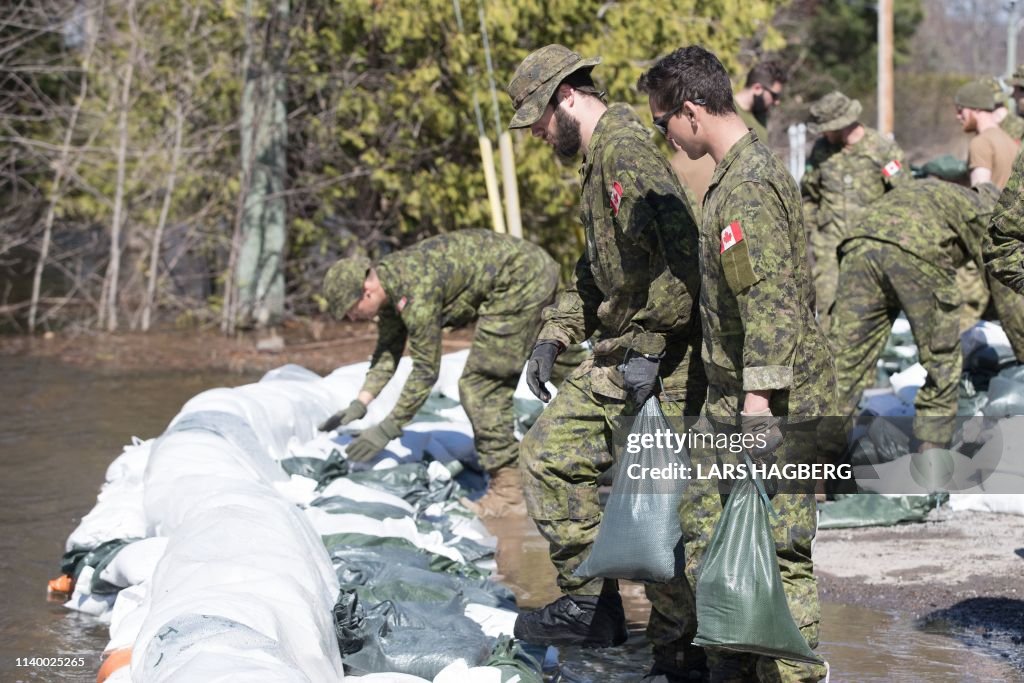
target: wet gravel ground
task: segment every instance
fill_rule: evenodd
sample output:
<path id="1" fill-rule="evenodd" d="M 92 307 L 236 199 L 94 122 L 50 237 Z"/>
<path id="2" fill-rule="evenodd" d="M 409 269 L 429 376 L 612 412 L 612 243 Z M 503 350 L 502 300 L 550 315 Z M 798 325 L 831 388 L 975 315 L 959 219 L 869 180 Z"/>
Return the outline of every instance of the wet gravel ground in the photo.
<path id="1" fill-rule="evenodd" d="M 911 613 L 922 629 L 947 633 L 974 647 L 984 649 L 1024 670 L 1024 517 L 978 512 L 953 512 L 945 509 L 933 511 L 926 522 L 879 528 L 820 530 L 813 548 L 822 601 Z"/>

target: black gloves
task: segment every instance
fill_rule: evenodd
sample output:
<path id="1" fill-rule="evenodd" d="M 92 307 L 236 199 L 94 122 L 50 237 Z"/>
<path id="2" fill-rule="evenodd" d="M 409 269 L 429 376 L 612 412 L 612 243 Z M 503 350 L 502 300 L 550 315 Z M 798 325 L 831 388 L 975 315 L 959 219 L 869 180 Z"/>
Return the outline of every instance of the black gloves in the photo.
<path id="1" fill-rule="evenodd" d="M 624 387 L 628 397 L 637 408 L 641 407 L 655 391 L 658 381 L 658 375 L 661 357 L 654 355 L 644 355 L 629 351 L 626 362 L 620 366 L 623 377 Z"/>
<path id="2" fill-rule="evenodd" d="M 539 399 L 545 402 L 550 401 L 551 395 L 545 385 L 551 378 L 553 364 L 558 355 L 564 350 L 564 346 L 556 340 L 539 340 L 532 351 L 527 367 L 526 376 L 528 385 L 532 393 Z"/>
<path id="3" fill-rule="evenodd" d="M 781 419 L 772 415 L 769 409 L 755 413 L 741 413 L 741 428 L 744 435 L 744 443 L 751 443 L 748 453 L 753 461 L 769 462 L 769 457 L 776 451 L 783 441 L 783 435 L 780 428 Z"/>

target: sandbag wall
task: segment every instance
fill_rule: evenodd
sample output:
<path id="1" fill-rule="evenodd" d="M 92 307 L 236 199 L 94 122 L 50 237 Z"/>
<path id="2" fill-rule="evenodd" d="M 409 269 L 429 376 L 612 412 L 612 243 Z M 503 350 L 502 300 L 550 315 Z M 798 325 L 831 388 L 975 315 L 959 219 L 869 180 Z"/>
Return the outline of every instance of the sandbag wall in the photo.
<path id="1" fill-rule="evenodd" d="M 480 631 L 477 657 L 438 663 L 435 680 L 505 680 L 501 668 L 473 666 L 494 661 L 497 650 L 514 655 L 507 638 L 496 647 L 495 638 L 509 633 L 515 616 L 512 593 L 485 580 L 488 566 L 493 566 L 493 542 L 481 525 L 452 501 L 451 462 L 473 458 L 471 429 L 457 401 L 457 384 L 467 353 L 445 356 L 437 389 L 442 397 L 439 422 L 416 422 L 378 458 L 375 470 L 326 482 L 284 470 L 280 463 L 341 461 L 350 436 L 317 434 L 315 425 L 355 397 L 368 364 L 348 366 L 323 379 L 297 366 L 285 366 L 252 385 L 204 392 L 189 401 L 160 438 L 134 442 L 110 467 L 97 504 L 67 540 L 66 566 L 78 576 L 68 606 L 110 621 L 111 640 L 104 652 L 129 665 L 103 672 L 106 681 L 237 680 L 270 681 L 335 681 L 344 677 L 336 625 L 339 578 L 366 575 L 367 558 L 357 538 L 370 538 L 375 546 L 403 546 L 408 552 L 444 561 L 448 577 L 431 584 L 460 597 L 449 603 L 451 618 Z M 410 367 L 404 359 L 396 376 L 372 407 L 365 423 L 377 421 L 391 410 Z M 361 595 L 367 607 L 380 587 L 351 585 L 341 596 Z M 393 586 L 409 580 L 411 574 L 389 569 Z M 392 654 L 402 649 L 401 638 L 387 643 Z M 402 498 L 403 488 L 415 491 L 415 504 Z M 414 608 L 399 616 L 408 625 Z"/>

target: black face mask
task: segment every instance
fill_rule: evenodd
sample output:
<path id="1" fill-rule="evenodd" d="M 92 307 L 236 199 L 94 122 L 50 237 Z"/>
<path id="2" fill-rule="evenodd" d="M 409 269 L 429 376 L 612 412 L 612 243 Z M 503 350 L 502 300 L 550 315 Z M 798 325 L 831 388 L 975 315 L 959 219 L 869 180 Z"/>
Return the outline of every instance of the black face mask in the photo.
<path id="1" fill-rule="evenodd" d="M 763 126 L 766 123 L 769 107 L 766 103 L 764 93 L 753 95 L 751 107 L 751 113 Z"/>
<path id="2" fill-rule="evenodd" d="M 572 160 L 579 152 L 582 142 L 579 122 L 558 107 L 554 111 L 554 118 L 556 123 L 553 147 L 557 155 L 563 159 Z"/>

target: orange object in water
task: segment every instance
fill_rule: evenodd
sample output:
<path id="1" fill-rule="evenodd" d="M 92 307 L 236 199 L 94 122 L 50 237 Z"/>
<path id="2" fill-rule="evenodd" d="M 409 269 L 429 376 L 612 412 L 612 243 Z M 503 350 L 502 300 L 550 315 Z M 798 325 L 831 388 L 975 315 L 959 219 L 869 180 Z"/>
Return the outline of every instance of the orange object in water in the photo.
<path id="1" fill-rule="evenodd" d="M 97 683 L 104 683 L 113 673 L 121 668 L 130 664 L 133 649 L 129 648 L 121 648 L 113 650 L 103 662 L 97 674 Z"/>
<path id="2" fill-rule="evenodd" d="M 54 593 L 65 593 L 69 594 L 73 592 L 75 584 L 74 579 L 68 575 L 63 575 L 48 582 L 48 591 Z"/>

